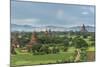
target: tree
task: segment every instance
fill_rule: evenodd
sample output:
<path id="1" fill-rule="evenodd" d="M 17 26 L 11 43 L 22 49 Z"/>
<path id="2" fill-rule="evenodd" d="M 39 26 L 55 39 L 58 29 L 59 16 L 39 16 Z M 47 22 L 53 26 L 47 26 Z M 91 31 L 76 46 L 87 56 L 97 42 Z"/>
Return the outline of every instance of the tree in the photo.
<path id="1" fill-rule="evenodd" d="M 40 48 L 43 46 L 39 44 L 35 44 L 32 46 L 32 50 L 33 54 L 34 54 L 40 51 Z"/>
<path id="2" fill-rule="evenodd" d="M 59 52 L 59 48 L 55 47 L 52 48 L 52 53 L 55 54 Z"/>
<path id="3" fill-rule="evenodd" d="M 47 54 L 49 54 L 50 53 L 49 48 L 49 46 L 48 45 L 44 45 L 40 48 L 40 52 Z"/>
<path id="4" fill-rule="evenodd" d="M 14 46 L 11 46 L 11 54 L 17 54 L 15 50 Z"/>
<path id="5" fill-rule="evenodd" d="M 73 46 L 74 44 L 75 48 L 79 48 L 79 49 L 83 48 L 87 48 L 88 46 L 87 42 L 81 38 L 77 37 L 76 36 L 73 40 Z"/>
<path id="6" fill-rule="evenodd" d="M 25 47 L 26 45 L 30 40 L 30 34 L 26 33 L 22 34 L 21 33 L 18 37 L 18 41 L 20 45 L 20 47 Z"/>
<path id="7" fill-rule="evenodd" d="M 69 42 L 68 38 L 64 40 L 63 43 L 65 47 L 68 47 L 69 46 Z"/>
<path id="8" fill-rule="evenodd" d="M 92 41 L 90 45 L 91 46 L 95 46 L 95 41 Z"/>

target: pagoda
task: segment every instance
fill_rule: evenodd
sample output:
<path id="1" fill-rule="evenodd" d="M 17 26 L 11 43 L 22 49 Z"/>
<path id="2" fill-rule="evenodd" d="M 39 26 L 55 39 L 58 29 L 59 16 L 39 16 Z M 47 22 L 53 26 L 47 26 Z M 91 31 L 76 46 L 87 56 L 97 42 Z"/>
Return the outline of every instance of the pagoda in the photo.
<path id="1" fill-rule="evenodd" d="M 47 37 L 49 33 L 47 29 L 46 30 L 44 33 Z"/>
<path id="2" fill-rule="evenodd" d="M 45 36 L 51 36 L 51 29 L 47 30 L 47 28 L 45 32 L 44 31 Z"/>
<path id="3" fill-rule="evenodd" d="M 84 24 L 83 24 L 80 31 L 83 32 L 88 32 L 86 29 Z"/>
<path id="4" fill-rule="evenodd" d="M 31 39 L 28 45 L 27 46 L 28 48 L 32 48 L 32 47 L 35 43 L 36 45 L 38 40 L 37 37 L 36 32 L 33 32 L 31 38 Z"/>

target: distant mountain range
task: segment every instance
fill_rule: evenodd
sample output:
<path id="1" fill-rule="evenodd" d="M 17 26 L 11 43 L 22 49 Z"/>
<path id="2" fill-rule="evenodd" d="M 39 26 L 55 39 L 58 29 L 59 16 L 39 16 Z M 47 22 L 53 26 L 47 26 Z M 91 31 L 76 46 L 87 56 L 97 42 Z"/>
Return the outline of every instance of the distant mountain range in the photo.
<path id="1" fill-rule="evenodd" d="M 89 32 L 94 32 L 95 31 L 95 27 L 91 26 L 85 26 L 86 30 Z M 80 31 L 81 27 L 82 26 L 74 26 L 76 27 L 71 27 L 67 29 L 69 30 L 76 31 Z"/>
<path id="2" fill-rule="evenodd" d="M 81 27 L 82 26 L 76 26 L 67 28 L 63 27 L 53 26 L 46 26 L 38 27 L 34 27 L 30 25 L 23 25 L 11 24 L 11 31 L 23 31 L 28 32 L 37 31 L 37 32 L 41 31 L 45 31 L 46 29 L 49 30 L 50 29 L 52 31 L 80 31 Z M 86 31 L 93 32 L 95 31 L 95 27 L 91 26 L 86 26 L 84 27 L 88 30 Z"/>

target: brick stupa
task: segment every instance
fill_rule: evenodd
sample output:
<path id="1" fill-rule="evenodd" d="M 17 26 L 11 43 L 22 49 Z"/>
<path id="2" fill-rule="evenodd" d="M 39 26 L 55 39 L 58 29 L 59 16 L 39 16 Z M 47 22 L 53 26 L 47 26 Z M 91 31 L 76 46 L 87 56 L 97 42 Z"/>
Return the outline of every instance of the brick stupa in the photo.
<path id="1" fill-rule="evenodd" d="M 33 45 L 36 44 L 38 39 L 37 38 L 36 32 L 33 32 L 31 38 L 31 39 L 28 45 L 27 46 L 27 47 L 32 48 Z"/>

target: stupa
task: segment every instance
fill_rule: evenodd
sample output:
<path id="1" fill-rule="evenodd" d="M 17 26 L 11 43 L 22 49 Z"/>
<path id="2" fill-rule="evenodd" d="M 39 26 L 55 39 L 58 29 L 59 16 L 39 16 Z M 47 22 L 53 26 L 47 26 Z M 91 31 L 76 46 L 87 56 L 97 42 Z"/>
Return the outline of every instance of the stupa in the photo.
<path id="1" fill-rule="evenodd" d="M 45 36 L 51 36 L 51 29 L 47 30 L 47 28 L 45 32 L 44 31 Z"/>
<path id="2" fill-rule="evenodd" d="M 36 32 L 33 32 L 31 38 L 31 39 L 28 45 L 27 46 L 27 47 L 32 48 L 33 45 L 36 44 L 38 39 L 37 38 Z"/>
<path id="3" fill-rule="evenodd" d="M 80 31 L 83 32 L 87 32 L 87 31 L 84 24 L 83 24 Z"/>

